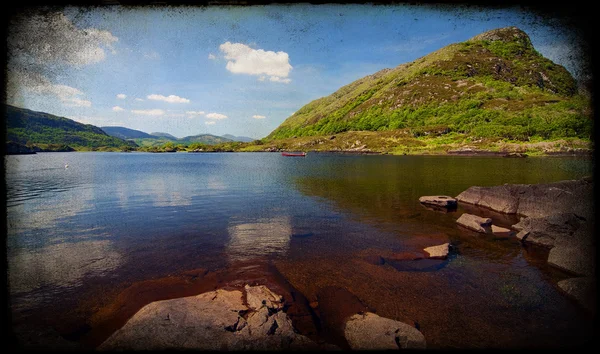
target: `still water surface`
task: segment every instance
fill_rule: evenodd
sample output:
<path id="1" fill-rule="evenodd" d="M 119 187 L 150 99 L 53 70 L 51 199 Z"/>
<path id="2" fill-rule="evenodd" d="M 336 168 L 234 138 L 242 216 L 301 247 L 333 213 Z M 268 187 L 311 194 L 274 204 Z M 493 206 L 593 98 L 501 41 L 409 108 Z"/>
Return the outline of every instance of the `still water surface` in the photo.
<path id="1" fill-rule="evenodd" d="M 542 251 L 523 248 L 516 240 L 474 235 L 457 228 L 454 221 L 465 209 L 450 214 L 425 209 L 417 200 L 422 195 L 444 194 L 454 196 L 472 185 L 488 186 L 510 183 L 544 183 L 592 175 L 590 159 L 559 157 L 512 159 L 493 157 L 409 156 L 359 156 L 328 154 L 310 154 L 304 158 L 286 157 L 273 153 L 150 154 L 146 153 L 45 153 L 5 157 L 7 192 L 7 246 L 9 293 L 15 330 L 26 343 L 42 331 L 62 334 L 65 323 L 88 323 L 93 314 L 116 297 L 117 292 L 136 282 L 164 277 L 199 268 L 215 271 L 268 261 L 309 300 L 317 300 L 319 291 L 331 285 L 347 289 L 382 316 L 418 321 L 430 347 L 510 347 L 567 345 L 572 339 L 588 335 L 589 318 L 557 290 L 556 281 L 568 277 L 547 267 Z M 450 260 L 438 266 L 414 270 L 400 267 L 395 262 L 380 264 L 371 260 L 447 242 L 454 244 L 457 250 Z M 516 219 L 497 215 L 497 223 L 509 227 Z"/>

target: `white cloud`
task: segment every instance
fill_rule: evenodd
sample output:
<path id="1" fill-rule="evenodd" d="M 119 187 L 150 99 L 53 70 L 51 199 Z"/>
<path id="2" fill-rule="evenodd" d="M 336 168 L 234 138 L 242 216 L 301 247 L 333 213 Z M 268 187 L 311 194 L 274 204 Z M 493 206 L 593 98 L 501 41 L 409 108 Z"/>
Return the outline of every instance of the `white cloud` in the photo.
<path id="1" fill-rule="evenodd" d="M 222 114 L 216 113 L 210 113 L 206 115 L 206 118 L 210 119 L 219 120 L 228 118 L 227 116 Z"/>
<path id="2" fill-rule="evenodd" d="M 145 101 L 143 99 L 139 98 L 135 98 L 136 101 Z"/>
<path id="3" fill-rule="evenodd" d="M 188 103 L 191 101 L 188 99 L 184 98 L 174 95 L 165 96 L 156 94 L 152 94 L 147 96 L 147 99 L 154 100 L 162 101 L 170 103 Z"/>
<path id="4" fill-rule="evenodd" d="M 9 58 L 25 63 L 32 62 L 39 64 L 55 63 L 64 63 L 75 66 L 81 66 L 100 62 L 106 58 L 105 48 L 115 55 L 113 44 L 119 40 L 108 31 L 93 28 L 81 29 L 77 28 L 75 24 L 61 12 L 56 12 L 43 15 L 39 14 L 27 15 L 17 19 L 11 29 L 11 34 L 8 38 Z"/>
<path id="5" fill-rule="evenodd" d="M 116 112 L 123 111 L 124 111 L 124 109 L 118 106 L 114 106 L 113 108 L 112 106 L 112 110 Z"/>
<path id="6" fill-rule="evenodd" d="M 216 56 L 211 53 L 209 53 L 208 58 L 210 60 L 215 60 L 216 58 Z"/>
<path id="7" fill-rule="evenodd" d="M 152 109 L 150 110 L 131 110 L 132 113 L 140 115 L 159 116 L 164 114 L 165 113 L 163 110 L 159 109 Z"/>
<path id="8" fill-rule="evenodd" d="M 125 99 L 127 96 L 128 95 L 122 94 L 118 94 L 115 96 L 119 99 Z"/>
<path id="9" fill-rule="evenodd" d="M 68 98 L 63 98 L 61 99 L 63 103 L 64 106 L 73 107 L 91 107 L 92 103 L 88 100 L 84 100 L 76 97 L 70 97 Z"/>
<path id="10" fill-rule="evenodd" d="M 257 119 L 262 119 L 266 118 L 265 116 L 261 115 L 253 115 L 252 118 Z"/>
<path id="11" fill-rule="evenodd" d="M 7 101 L 11 101 L 23 91 L 27 91 L 35 94 L 55 96 L 66 106 L 73 107 L 89 107 L 92 105 L 91 101 L 82 99 L 84 93 L 76 88 L 65 85 L 51 83 L 49 79 L 43 75 L 37 73 L 18 70 L 9 70 L 7 84 Z"/>
<path id="12" fill-rule="evenodd" d="M 285 52 L 281 51 L 277 52 L 252 49 L 251 47 L 241 43 L 233 43 L 227 42 L 220 45 L 220 49 L 225 55 L 225 59 L 229 60 L 226 65 L 226 69 L 231 72 L 237 74 L 262 75 L 266 75 L 280 79 L 287 78 L 292 67 L 289 62 L 289 55 Z M 275 80 L 271 79 L 271 81 L 280 82 L 286 82 L 282 80 Z"/>
<path id="13" fill-rule="evenodd" d="M 279 77 L 275 76 L 271 76 L 269 79 L 269 81 L 274 82 L 287 83 L 291 82 L 291 79 L 288 78 L 282 79 Z"/>
<path id="14" fill-rule="evenodd" d="M 203 115 L 206 113 L 203 111 L 186 111 L 186 113 L 188 116 L 188 118 L 192 118 L 198 116 Z"/>
<path id="15" fill-rule="evenodd" d="M 205 124 L 208 125 L 213 125 L 217 122 L 213 121 L 206 121 Z"/>

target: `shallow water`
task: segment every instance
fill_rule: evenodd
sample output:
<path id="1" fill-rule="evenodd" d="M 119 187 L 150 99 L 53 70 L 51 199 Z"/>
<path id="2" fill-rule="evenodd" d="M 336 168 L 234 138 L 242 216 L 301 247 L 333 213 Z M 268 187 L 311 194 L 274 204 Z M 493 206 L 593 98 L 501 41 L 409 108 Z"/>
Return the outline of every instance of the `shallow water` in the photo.
<path id="1" fill-rule="evenodd" d="M 548 267 L 543 260 L 545 251 L 525 249 L 516 240 L 477 235 L 456 227 L 455 221 L 465 208 L 448 214 L 426 209 L 418 201 L 419 196 L 437 194 L 455 195 L 472 185 L 489 186 L 507 183 L 544 183 L 592 175 L 590 159 L 559 157 L 515 159 L 492 157 L 432 156 L 361 156 L 309 153 L 306 158 L 286 157 L 273 153 L 150 154 L 146 153 L 45 153 L 6 157 L 8 279 L 14 330 L 22 342 L 51 345 L 39 339 L 42 335 L 76 341 L 80 338 L 72 332 L 88 331 L 96 325 L 93 319 L 133 284 L 162 279 L 200 268 L 210 272 L 229 272 L 242 278 L 265 262 L 309 301 L 318 301 L 320 290 L 332 286 L 344 287 L 381 316 L 419 323 L 430 347 L 537 347 L 566 345 L 589 334 L 589 319 L 577 305 L 560 293 L 554 283 L 567 276 Z M 402 252 L 421 252 L 422 248 L 447 242 L 457 246 L 449 261 L 411 264 L 393 261 Z M 494 214 L 495 223 L 508 227 L 517 219 Z"/>

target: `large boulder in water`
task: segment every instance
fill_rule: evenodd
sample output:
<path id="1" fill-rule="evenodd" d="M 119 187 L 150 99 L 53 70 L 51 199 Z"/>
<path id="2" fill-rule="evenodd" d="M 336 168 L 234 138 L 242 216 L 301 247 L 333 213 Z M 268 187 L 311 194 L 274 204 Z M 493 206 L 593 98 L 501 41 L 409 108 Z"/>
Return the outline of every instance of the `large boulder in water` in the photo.
<path id="1" fill-rule="evenodd" d="M 510 214 L 516 214 L 533 217 L 542 217 L 554 214 L 558 212 L 576 214 L 580 216 L 591 216 L 592 210 L 592 200 L 593 184 L 591 178 L 585 178 L 578 180 L 570 180 L 544 184 L 507 184 L 500 186 L 487 187 L 473 186 L 458 195 L 456 199 L 462 203 L 467 203 L 484 207 L 497 211 Z"/>
<path id="2" fill-rule="evenodd" d="M 252 304 L 259 306 L 250 308 L 243 303 L 243 292 L 236 290 L 232 291 L 218 290 L 183 298 L 153 302 L 140 309 L 122 328 L 118 330 L 99 346 L 98 350 L 162 350 L 166 349 L 219 350 L 273 350 L 296 349 L 319 349 L 318 345 L 306 337 L 296 333 L 287 315 L 282 312 L 276 299 L 280 297 L 264 287 L 247 287 Z M 261 300 L 260 295 L 266 295 Z"/>
<path id="3" fill-rule="evenodd" d="M 390 319 L 381 317 L 371 312 L 367 312 L 363 314 L 356 314 L 350 317 L 346 323 L 344 331 L 345 337 L 352 350 L 386 350 L 409 349 L 426 349 L 426 342 L 422 333 L 413 326 L 397 321 Z"/>
<path id="4" fill-rule="evenodd" d="M 572 213 L 560 213 L 542 217 L 530 217 L 524 218 L 518 223 L 511 227 L 519 231 L 519 237 L 522 241 L 548 247 L 554 246 L 556 239 L 560 237 L 567 237 L 580 227 L 583 221 L 583 219 Z"/>
<path id="5" fill-rule="evenodd" d="M 490 233 L 491 229 L 492 219 L 488 218 L 483 218 L 475 215 L 464 213 L 455 221 L 462 226 L 477 232 L 484 233 Z"/>

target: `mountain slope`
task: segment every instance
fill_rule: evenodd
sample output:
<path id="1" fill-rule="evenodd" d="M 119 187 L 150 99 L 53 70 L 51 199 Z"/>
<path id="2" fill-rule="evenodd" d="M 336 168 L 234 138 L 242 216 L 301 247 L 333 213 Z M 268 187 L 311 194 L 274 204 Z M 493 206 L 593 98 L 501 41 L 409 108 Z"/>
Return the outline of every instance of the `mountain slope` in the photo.
<path id="1" fill-rule="evenodd" d="M 105 126 L 100 128 L 109 135 L 115 137 L 122 139 L 150 138 L 153 138 L 153 136 L 147 133 L 137 130 L 127 128 L 118 126 Z"/>
<path id="2" fill-rule="evenodd" d="M 227 142 L 231 142 L 232 140 L 220 136 L 216 136 L 211 134 L 198 134 L 200 135 L 188 136 L 177 140 L 180 142 L 191 143 L 201 143 L 211 145 Z"/>
<path id="3" fill-rule="evenodd" d="M 114 137 L 111 137 L 98 127 L 88 124 L 84 124 L 65 118 L 41 112 L 37 112 L 8 105 L 5 105 L 6 113 L 6 142 L 12 141 L 24 145 L 44 145 L 51 144 L 66 145 L 78 149 L 93 149 L 103 147 L 121 148 L 122 147 L 136 147 L 135 143 Z"/>
<path id="4" fill-rule="evenodd" d="M 327 135 L 347 131 L 373 131 L 409 129 L 418 137 L 419 132 L 437 131 L 446 133 L 455 132 L 481 138 L 498 137 L 521 140 L 537 137 L 544 139 L 562 137 L 590 138 L 592 122 L 588 98 L 578 94 L 576 82 L 566 69 L 541 56 L 533 47 L 527 34 L 513 26 L 483 33 L 465 42 L 450 45 L 412 62 L 392 69 L 385 69 L 343 87 L 331 95 L 310 102 L 287 119 L 268 136 L 266 140 L 282 139 L 297 136 Z"/>
<path id="5" fill-rule="evenodd" d="M 233 141 L 244 142 L 251 142 L 255 140 L 257 140 L 249 137 L 241 136 L 236 136 L 229 134 L 225 134 L 221 136 L 228 139 L 229 139 Z"/>
<path id="6" fill-rule="evenodd" d="M 168 139 L 177 140 L 178 138 L 168 133 L 160 132 L 153 132 L 149 134 L 155 137 L 163 137 Z"/>

